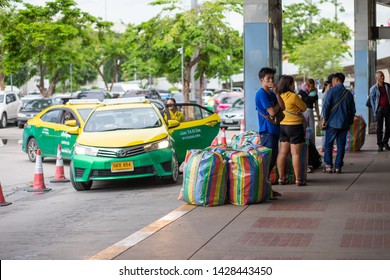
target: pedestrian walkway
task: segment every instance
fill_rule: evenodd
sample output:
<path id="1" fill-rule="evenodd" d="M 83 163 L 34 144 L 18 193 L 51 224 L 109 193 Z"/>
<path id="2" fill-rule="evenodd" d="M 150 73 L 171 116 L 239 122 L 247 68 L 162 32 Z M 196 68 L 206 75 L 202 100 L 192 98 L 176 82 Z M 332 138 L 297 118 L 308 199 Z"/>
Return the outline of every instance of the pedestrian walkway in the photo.
<path id="1" fill-rule="evenodd" d="M 353 153 L 347 152 L 342 174 L 323 174 L 320 168 L 309 174 L 307 186 L 299 187 L 293 185 L 277 186 L 273 187 L 284 195 L 277 200 L 265 203 L 246 206 L 226 205 L 214 207 L 198 207 L 185 205 L 153 224 L 132 235 L 91 258 L 100 259 L 141 260 L 146 259 L 211 260 L 243 260 L 248 259 L 281 260 L 307 260 L 311 259 L 326 260 L 349 259 L 390 259 L 390 151 L 376 152 L 376 135 L 368 135 L 362 151 Z"/>

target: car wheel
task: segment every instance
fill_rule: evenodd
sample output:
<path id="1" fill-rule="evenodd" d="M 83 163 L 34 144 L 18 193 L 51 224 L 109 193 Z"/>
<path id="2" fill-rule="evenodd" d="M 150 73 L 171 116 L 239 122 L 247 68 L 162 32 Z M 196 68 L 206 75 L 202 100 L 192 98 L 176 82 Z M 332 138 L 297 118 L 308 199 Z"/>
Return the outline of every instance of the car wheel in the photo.
<path id="1" fill-rule="evenodd" d="M 20 122 L 18 122 L 17 125 L 20 129 L 24 128 L 24 124 Z"/>
<path id="2" fill-rule="evenodd" d="M 73 173 L 73 169 L 74 169 L 72 164 L 71 163 L 70 170 L 70 180 L 74 189 L 77 191 L 83 191 L 90 190 L 92 186 L 92 181 L 84 182 L 75 182 Z"/>
<path id="3" fill-rule="evenodd" d="M 3 113 L 0 121 L 0 128 L 6 128 L 7 124 L 7 117 L 6 113 Z"/>
<path id="4" fill-rule="evenodd" d="M 36 160 L 36 152 L 39 148 L 38 144 L 35 138 L 30 138 L 27 144 L 27 148 L 26 148 L 29 159 L 31 162 L 35 162 Z"/>
<path id="5" fill-rule="evenodd" d="M 172 156 L 171 167 L 172 171 L 172 175 L 168 177 L 165 179 L 166 183 L 172 184 L 177 183 L 179 175 L 179 164 L 176 155 L 173 154 Z"/>

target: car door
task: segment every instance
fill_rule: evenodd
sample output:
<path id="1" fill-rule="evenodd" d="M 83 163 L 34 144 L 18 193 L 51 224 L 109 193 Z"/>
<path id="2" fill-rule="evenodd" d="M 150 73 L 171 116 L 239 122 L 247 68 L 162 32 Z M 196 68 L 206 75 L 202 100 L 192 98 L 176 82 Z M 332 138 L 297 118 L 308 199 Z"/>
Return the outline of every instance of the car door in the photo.
<path id="1" fill-rule="evenodd" d="M 6 103 L 7 113 L 8 119 L 16 119 L 18 111 L 18 105 L 16 101 L 16 97 L 15 93 L 8 93 L 6 96 Z"/>
<path id="2" fill-rule="evenodd" d="M 38 143 L 38 145 L 41 151 L 42 157 L 55 157 L 57 152 L 56 153 L 58 141 L 58 133 L 57 133 L 60 120 L 63 112 L 62 108 L 54 108 L 44 113 L 40 118 L 41 122 L 35 124 L 35 137 Z"/>
<path id="3" fill-rule="evenodd" d="M 178 104 L 178 109 L 184 114 L 184 122 L 181 122 L 179 126 L 169 130 L 172 137 L 175 141 L 175 149 L 179 162 L 183 162 L 188 149 L 203 149 L 209 146 L 215 137 L 218 135 L 220 126 L 220 120 L 219 115 L 197 104 Z"/>
<path id="4" fill-rule="evenodd" d="M 80 120 L 75 112 L 71 109 L 65 108 L 62 113 L 59 124 L 56 128 L 56 137 L 57 143 L 55 149 L 58 150 L 58 144 L 62 145 L 61 146 L 62 152 L 62 157 L 65 159 L 70 159 L 73 149 L 75 143 L 78 136 L 78 132 L 81 125 Z M 65 123 L 71 120 L 76 120 L 76 126 L 70 126 Z"/>

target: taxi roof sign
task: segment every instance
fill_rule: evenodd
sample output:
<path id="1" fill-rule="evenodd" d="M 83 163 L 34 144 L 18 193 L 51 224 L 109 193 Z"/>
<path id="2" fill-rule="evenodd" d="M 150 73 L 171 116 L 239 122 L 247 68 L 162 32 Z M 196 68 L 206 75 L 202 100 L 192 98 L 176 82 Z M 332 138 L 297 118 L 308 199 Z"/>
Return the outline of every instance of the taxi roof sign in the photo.
<path id="1" fill-rule="evenodd" d="M 108 105 L 121 104 L 138 103 L 145 103 L 146 100 L 145 97 L 129 97 L 129 98 L 111 99 L 104 99 L 102 103 L 103 104 Z"/>
<path id="2" fill-rule="evenodd" d="M 85 105 L 92 104 L 100 104 L 101 102 L 97 99 L 72 99 L 67 102 L 68 105 L 80 105 L 87 104 Z"/>

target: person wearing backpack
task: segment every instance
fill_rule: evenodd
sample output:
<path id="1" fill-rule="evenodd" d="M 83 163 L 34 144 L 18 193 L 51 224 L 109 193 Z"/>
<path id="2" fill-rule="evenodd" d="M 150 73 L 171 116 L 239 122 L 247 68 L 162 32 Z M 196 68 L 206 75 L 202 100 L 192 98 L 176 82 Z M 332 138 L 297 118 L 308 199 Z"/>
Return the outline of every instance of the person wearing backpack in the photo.
<path id="1" fill-rule="evenodd" d="M 370 88 L 370 94 L 369 98 L 373 114 L 377 121 L 377 138 L 378 152 L 382 152 L 385 147 L 386 150 L 390 150 L 389 142 L 390 134 L 390 84 L 385 82 L 384 81 L 384 75 L 382 71 L 377 71 L 376 76 L 377 83 Z M 383 133 L 383 127 L 385 123 L 385 133 Z"/>
<path id="2" fill-rule="evenodd" d="M 325 166 L 323 172 L 328 173 L 341 173 L 341 170 L 344 164 L 344 159 L 347 133 L 350 127 L 353 122 L 356 110 L 353 94 L 344 87 L 345 75 L 342 73 L 335 73 L 332 79 L 332 87 L 328 92 L 323 105 L 322 115 L 323 121 L 323 129 L 326 129 L 324 158 Z M 337 152 L 333 171 L 333 161 L 332 150 L 335 139 L 337 144 Z"/>

